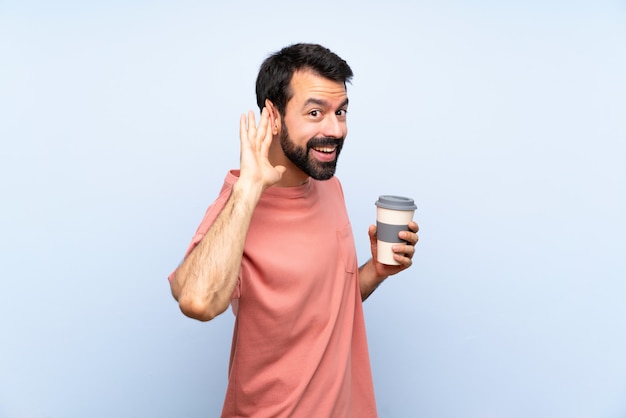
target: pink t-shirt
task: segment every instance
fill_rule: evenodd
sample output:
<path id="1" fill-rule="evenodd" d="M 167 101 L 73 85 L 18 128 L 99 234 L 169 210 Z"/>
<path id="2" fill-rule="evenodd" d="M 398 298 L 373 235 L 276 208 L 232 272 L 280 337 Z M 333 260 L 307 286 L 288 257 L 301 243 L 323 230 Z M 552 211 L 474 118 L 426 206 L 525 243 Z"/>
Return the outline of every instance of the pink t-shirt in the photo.
<path id="1" fill-rule="evenodd" d="M 270 187 L 263 194 L 255 210 L 246 240 L 239 280 L 233 296 L 233 311 L 236 315 L 229 369 L 229 379 L 222 417 L 349 417 L 364 418 L 377 416 L 358 278 L 358 268 L 353 237 L 339 180 L 334 177 L 327 181 L 311 180 L 302 186 L 286 188 Z M 219 197 L 208 210 L 186 254 L 199 243 L 227 201 L 239 172 L 231 171 L 227 176 Z"/>

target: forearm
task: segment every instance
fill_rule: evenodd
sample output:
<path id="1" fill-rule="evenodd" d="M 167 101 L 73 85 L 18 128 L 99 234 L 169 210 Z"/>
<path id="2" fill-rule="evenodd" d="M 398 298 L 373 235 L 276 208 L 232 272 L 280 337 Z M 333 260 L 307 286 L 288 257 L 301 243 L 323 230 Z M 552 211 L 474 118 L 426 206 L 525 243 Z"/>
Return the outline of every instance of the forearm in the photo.
<path id="1" fill-rule="evenodd" d="M 388 276 L 382 276 L 378 274 L 374 265 L 371 259 L 359 268 L 359 282 L 360 290 L 362 301 L 365 301 Z"/>
<path id="2" fill-rule="evenodd" d="M 238 277 L 242 259 L 245 240 L 252 216 L 262 190 L 258 187 L 242 185 L 239 181 L 234 186 L 228 201 L 205 236 L 178 268 L 172 283 L 172 293 L 177 300 L 183 313 L 188 316 L 203 321 L 210 320 L 226 310 L 230 302 Z"/>

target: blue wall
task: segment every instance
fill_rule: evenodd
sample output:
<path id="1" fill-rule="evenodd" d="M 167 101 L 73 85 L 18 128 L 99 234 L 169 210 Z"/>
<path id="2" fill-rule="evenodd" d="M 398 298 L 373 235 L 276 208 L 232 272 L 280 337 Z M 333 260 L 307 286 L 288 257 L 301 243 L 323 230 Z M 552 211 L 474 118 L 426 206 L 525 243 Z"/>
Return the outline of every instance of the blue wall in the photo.
<path id="1" fill-rule="evenodd" d="M 0 297 L 0 418 L 217 417 L 224 394 L 233 317 L 230 311 L 208 324 L 185 319 L 170 296 L 166 276 L 177 265 L 206 207 L 216 195 L 227 170 L 238 166 L 238 116 L 255 106 L 253 84 L 259 64 L 269 53 L 297 40 L 323 43 L 347 59 L 356 73 L 350 94 L 349 134 L 339 166 L 361 263 L 368 258 L 367 226 L 374 221 L 374 202 L 379 194 L 401 194 L 415 197 L 421 238 L 414 268 L 388 280 L 364 305 L 380 417 L 467 418 L 618 418 L 626 415 L 626 270 L 623 240 L 626 235 L 626 163 L 622 149 L 626 135 L 626 6 L 620 1 L 404 2 L 232 2 L 213 6 L 206 2 L 47 2 L 0 1 L 0 266 L 3 276 Z"/>

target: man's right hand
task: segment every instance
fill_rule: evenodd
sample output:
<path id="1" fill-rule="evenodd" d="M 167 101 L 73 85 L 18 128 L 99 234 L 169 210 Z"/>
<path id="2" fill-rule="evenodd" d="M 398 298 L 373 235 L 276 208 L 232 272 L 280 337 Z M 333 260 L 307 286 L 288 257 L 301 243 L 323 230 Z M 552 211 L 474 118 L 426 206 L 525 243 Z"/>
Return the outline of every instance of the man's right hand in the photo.
<path id="1" fill-rule="evenodd" d="M 256 124 L 253 110 L 248 112 L 248 117 L 242 114 L 240 120 L 240 138 L 241 144 L 240 167 L 240 174 L 239 181 L 241 186 L 254 188 L 261 186 L 260 192 L 273 185 L 279 182 L 286 168 L 279 165 L 275 167 L 270 163 L 268 156 L 270 147 L 272 140 L 271 119 L 267 108 L 263 108 L 258 128 Z"/>
<path id="2" fill-rule="evenodd" d="M 269 112 L 266 108 L 262 111 L 258 129 L 256 126 L 253 111 L 249 112 L 248 117 L 242 114 L 240 125 L 241 153 L 240 175 L 224 207 L 199 243 L 180 265 L 171 283 L 172 293 L 177 300 L 183 313 L 189 317 L 204 321 L 208 321 L 225 311 L 230 303 L 236 286 L 241 265 L 247 232 L 258 200 L 264 190 L 280 181 L 286 168 L 282 166 L 273 167 L 268 158 L 272 137 Z"/>

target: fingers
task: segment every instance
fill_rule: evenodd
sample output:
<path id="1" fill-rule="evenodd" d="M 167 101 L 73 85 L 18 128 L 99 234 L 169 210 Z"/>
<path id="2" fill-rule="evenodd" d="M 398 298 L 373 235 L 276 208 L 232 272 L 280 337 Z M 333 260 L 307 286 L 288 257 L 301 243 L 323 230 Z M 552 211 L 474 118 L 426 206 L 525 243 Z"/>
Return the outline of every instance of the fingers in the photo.
<path id="1" fill-rule="evenodd" d="M 269 149 L 272 142 L 273 136 L 271 126 L 271 120 L 269 112 L 265 106 L 262 111 L 260 124 L 258 133 L 260 149 L 264 155 L 268 155 Z"/>
<path id="2" fill-rule="evenodd" d="M 257 144 L 259 149 L 263 148 L 266 138 L 268 130 L 268 111 L 264 107 L 261 113 L 261 118 L 258 125 L 256 135 Z"/>
<path id="3" fill-rule="evenodd" d="M 270 118 L 270 114 L 269 109 L 265 108 L 261 111 L 259 123 L 257 125 L 254 112 L 250 110 L 247 114 L 242 114 L 240 120 L 240 133 L 241 145 L 240 162 L 241 166 L 240 177 L 255 184 L 260 184 L 264 189 L 279 182 L 287 169 L 283 166 L 278 166 L 274 167 L 269 160 L 269 155 L 273 137 L 269 124 Z"/>
<path id="4" fill-rule="evenodd" d="M 412 259 L 415 253 L 415 247 L 419 241 L 419 237 L 417 233 L 419 230 L 419 226 L 414 222 L 409 223 L 409 231 L 402 231 L 398 233 L 399 238 L 405 241 L 407 243 L 395 245 L 392 248 L 394 252 L 394 259 L 407 267 L 412 266 Z"/>
<path id="5" fill-rule="evenodd" d="M 412 246 L 416 245 L 419 240 L 419 237 L 417 233 L 419 230 L 418 224 L 412 221 L 409 225 L 409 231 L 400 231 L 397 236 L 404 241 L 409 245 Z M 375 225 L 370 225 L 368 229 L 368 234 L 372 243 L 375 243 L 377 239 L 377 229 Z"/>
<path id="6" fill-rule="evenodd" d="M 376 240 L 376 234 L 377 230 L 376 225 L 370 225 L 368 229 L 368 234 L 370 238 L 371 241 L 375 242 Z"/>
<path id="7" fill-rule="evenodd" d="M 243 113 L 240 118 L 240 138 L 242 141 L 247 140 L 247 126 L 246 117 Z"/>
<path id="8" fill-rule="evenodd" d="M 415 254 L 415 247 L 414 245 L 404 244 L 400 244 L 392 246 L 392 251 L 393 249 L 394 253 L 399 255 L 403 255 L 410 258 Z"/>
<path id="9" fill-rule="evenodd" d="M 256 132 L 257 130 L 255 116 L 253 111 L 249 111 L 248 113 L 247 134 L 247 139 L 254 144 L 256 140 Z"/>
<path id="10" fill-rule="evenodd" d="M 412 259 L 415 253 L 415 247 L 412 245 L 396 245 L 392 247 L 394 254 L 394 259 L 398 262 L 404 267 L 408 267 L 412 265 Z"/>
<path id="11" fill-rule="evenodd" d="M 265 107 L 261 113 L 261 118 L 257 127 L 254 111 L 249 111 L 247 115 L 242 114 L 240 120 L 240 136 L 242 140 L 250 141 L 256 145 L 259 150 L 263 146 L 268 146 L 267 141 L 271 141 L 272 138 L 269 120 L 269 113 Z"/>
<path id="12" fill-rule="evenodd" d="M 416 245 L 419 240 L 419 237 L 417 233 L 408 231 L 402 231 L 398 233 L 399 238 L 403 240 L 409 244 L 410 245 Z"/>

